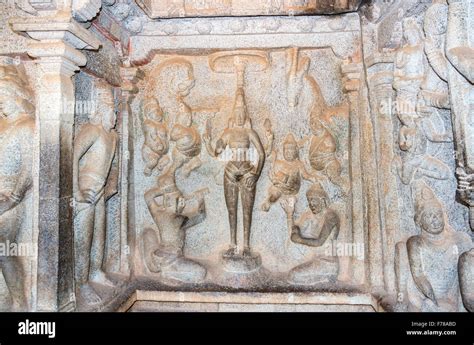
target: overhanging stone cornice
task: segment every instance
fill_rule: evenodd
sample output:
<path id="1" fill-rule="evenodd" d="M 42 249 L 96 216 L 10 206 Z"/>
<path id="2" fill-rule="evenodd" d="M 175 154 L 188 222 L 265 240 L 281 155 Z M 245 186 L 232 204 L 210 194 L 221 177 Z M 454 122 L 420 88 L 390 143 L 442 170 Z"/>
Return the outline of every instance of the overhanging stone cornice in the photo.
<path id="1" fill-rule="evenodd" d="M 77 49 L 98 50 L 101 44 L 99 40 L 91 33 L 86 29 L 80 25 L 73 19 L 66 16 L 62 16 L 58 18 L 45 17 L 27 18 L 15 18 L 9 21 L 13 31 L 28 36 L 33 39 L 41 41 L 50 40 L 62 40 Z"/>

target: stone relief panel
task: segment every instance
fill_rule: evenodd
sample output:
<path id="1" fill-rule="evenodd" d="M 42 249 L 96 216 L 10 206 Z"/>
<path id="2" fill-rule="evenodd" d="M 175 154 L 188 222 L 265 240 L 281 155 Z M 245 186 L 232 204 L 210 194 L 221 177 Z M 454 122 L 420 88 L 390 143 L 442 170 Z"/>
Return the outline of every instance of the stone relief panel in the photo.
<path id="1" fill-rule="evenodd" d="M 0 62 L 0 105 L 1 109 L 0 118 L 0 158 L 2 163 L 0 167 L 0 248 L 1 284 L 0 293 L 3 311 L 28 311 L 34 309 L 35 292 L 34 294 L 37 252 L 36 234 L 33 229 L 33 220 L 31 215 L 35 214 L 32 196 L 34 192 L 34 167 L 36 147 L 34 138 L 36 138 L 35 111 L 35 96 L 25 66 L 18 60 L 3 57 Z"/>
<path id="2" fill-rule="evenodd" d="M 137 238 L 135 264 L 139 276 L 166 285 L 198 283 L 202 286 L 257 288 L 271 286 L 310 286 L 317 284 L 351 282 L 351 260 L 343 260 L 341 270 L 337 259 L 327 268 L 325 262 L 336 248 L 336 240 L 349 242 L 352 237 L 350 197 L 351 191 L 349 151 L 349 110 L 338 75 L 343 62 L 329 49 L 289 49 L 223 51 L 210 54 L 176 55 L 157 54 L 149 64 L 141 68 L 146 76 L 139 86 L 140 92 L 132 103 L 136 132 L 135 151 L 142 154 L 135 157 L 135 201 Z M 309 262 L 307 269 L 298 266 Z M 360 256 L 365 255 L 361 245 Z"/>

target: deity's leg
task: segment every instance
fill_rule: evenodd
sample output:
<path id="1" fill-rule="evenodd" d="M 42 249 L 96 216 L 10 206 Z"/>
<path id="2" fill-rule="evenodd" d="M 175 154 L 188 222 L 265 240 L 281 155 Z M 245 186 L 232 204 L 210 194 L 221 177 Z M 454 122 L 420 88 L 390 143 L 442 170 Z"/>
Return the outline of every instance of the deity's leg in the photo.
<path id="1" fill-rule="evenodd" d="M 0 266 L 2 270 L 4 278 L 12 299 L 12 311 L 28 311 L 28 298 L 25 285 L 26 281 L 26 274 L 21 257 L 17 256 L 0 256 Z M 21 226 L 22 219 L 24 215 L 24 207 L 21 203 L 20 205 L 0 216 L 0 241 L 7 246 L 7 243 L 17 243 L 17 236 Z"/>
<path id="2" fill-rule="evenodd" d="M 95 206 L 95 210 L 93 232 L 93 236 L 91 248 L 91 263 L 89 275 L 91 281 L 104 285 L 113 286 L 112 282 L 108 280 L 103 270 L 103 260 L 106 248 L 105 249 L 106 237 L 106 214 L 105 197 L 101 195 Z"/>
<path id="3" fill-rule="evenodd" d="M 26 273 L 24 269 L 23 264 L 21 261 L 21 257 L 15 256 L 9 257 L 0 257 L 1 266 L 4 277 L 12 299 L 12 311 L 28 311 L 28 298 L 26 293 L 25 284 L 25 275 Z"/>
<path id="4" fill-rule="evenodd" d="M 237 245 L 237 214 L 238 204 L 239 186 L 235 182 L 231 181 L 226 172 L 224 176 L 224 187 L 225 199 L 228 212 L 230 230 L 231 240 L 231 245 L 234 249 Z"/>
<path id="5" fill-rule="evenodd" d="M 75 279 L 77 284 L 80 285 L 86 284 L 88 280 L 91 263 L 90 259 L 90 255 L 92 244 L 92 240 L 94 227 L 95 209 L 94 205 L 80 203 L 77 208 L 82 210 L 75 217 L 74 235 L 75 245 L 74 247 L 75 251 Z"/>
<path id="6" fill-rule="evenodd" d="M 76 216 L 74 222 L 74 253 L 75 267 L 76 297 L 79 308 L 86 305 L 91 305 L 100 303 L 101 299 L 92 287 L 88 284 L 91 262 L 91 252 L 93 233 L 94 229 L 95 209 L 94 205 L 92 205 L 85 203 L 78 203 L 77 209 L 81 210 Z"/>
<path id="7" fill-rule="evenodd" d="M 244 252 L 250 250 L 250 235 L 253 209 L 254 205 L 256 190 L 256 184 L 250 188 L 248 188 L 244 185 L 242 185 L 241 190 L 243 217 L 244 246 Z"/>

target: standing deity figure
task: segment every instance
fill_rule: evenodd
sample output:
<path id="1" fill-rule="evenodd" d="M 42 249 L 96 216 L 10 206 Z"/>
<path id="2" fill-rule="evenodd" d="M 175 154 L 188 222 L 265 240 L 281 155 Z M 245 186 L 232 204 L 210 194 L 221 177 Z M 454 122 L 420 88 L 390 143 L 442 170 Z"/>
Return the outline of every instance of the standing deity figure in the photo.
<path id="1" fill-rule="evenodd" d="M 472 247 L 472 241 L 466 233 L 458 232 L 451 228 L 447 222 L 447 217 L 441 203 L 424 181 L 419 180 L 414 184 L 415 192 L 415 222 L 421 231 L 420 235 L 412 236 L 405 242 L 398 243 L 396 247 L 396 264 L 398 299 L 398 305 L 402 310 L 435 312 L 436 311 L 458 311 L 462 310 L 458 272 L 458 263 L 460 255 Z"/>
<path id="2" fill-rule="evenodd" d="M 32 167 L 35 131 L 34 106 L 33 94 L 28 85 L 28 81 L 24 70 L 14 65 L 0 66 L 0 201 L 0 242 L 4 244 L 9 242 L 15 244 L 23 228 L 23 222 L 27 217 L 32 215 L 33 210 L 28 210 L 25 199 L 32 186 Z M 28 311 L 29 307 L 26 285 L 27 272 L 26 271 L 21 256 L 0 256 L 0 267 L 12 300 L 11 311 Z"/>
<path id="3" fill-rule="evenodd" d="M 263 211 L 268 212 L 272 204 L 283 198 L 286 205 L 287 216 L 288 220 L 293 219 L 295 205 L 297 200 L 297 195 L 301 186 L 302 179 L 308 180 L 315 180 L 307 171 L 303 163 L 299 158 L 299 146 L 292 133 L 287 135 L 283 145 L 283 160 L 276 159 L 277 153 L 273 152 L 273 161 L 269 176 L 272 184 L 268 190 L 268 195 L 261 207 Z"/>
<path id="4" fill-rule="evenodd" d="M 336 241 L 340 230 L 340 217 L 336 210 L 332 209 L 329 204 L 329 199 L 325 191 L 319 183 L 314 183 L 306 194 L 309 207 L 309 211 L 305 212 L 291 227 L 291 238 L 292 242 L 312 247 L 321 247 L 327 244 L 331 245 L 332 241 Z M 333 255 L 317 255 L 310 261 L 300 265 L 292 269 L 289 274 L 290 281 L 296 284 L 307 285 L 326 282 L 333 281 L 337 278 L 339 270 L 339 262 L 337 256 Z M 302 230 L 308 229 L 312 237 L 307 237 L 302 234 Z"/>
<path id="5" fill-rule="evenodd" d="M 226 157 L 227 161 L 224 173 L 224 189 L 226 204 L 228 211 L 230 230 L 231 243 L 230 247 L 224 256 L 229 257 L 237 255 L 237 223 L 238 199 L 240 194 L 242 202 L 244 242 L 242 254 L 248 257 L 252 256 L 250 248 L 250 235 L 257 182 L 263 168 L 265 160 L 265 153 L 264 148 L 258 135 L 252 128 L 251 121 L 248 115 L 244 92 L 243 88 L 239 87 L 236 92 L 232 118 L 229 122 L 229 124 L 217 141 L 215 148 L 212 147 L 210 133 L 206 133 L 204 140 L 208 151 L 211 156 L 216 157 L 221 154 L 229 147 L 231 151 L 231 157 Z M 257 163 L 252 165 L 253 151 L 251 145 L 256 149 L 258 156 Z"/>
<path id="6" fill-rule="evenodd" d="M 97 88 L 96 107 L 95 112 L 91 117 L 90 123 L 82 126 L 74 141 L 73 183 L 76 206 L 74 233 L 75 269 L 76 293 L 78 305 L 90 305 L 99 303 L 101 299 L 89 282 L 113 287 L 112 283 L 107 277 L 103 270 L 103 262 L 106 239 L 106 201 L 110 196 L 107 192 L 106 186 L 116 152 L 118 140 L 118 133 L 114 130 L 116 123 L 116 115 L 114 107 L 114 99 L 111 87 L 100 84 Z"/>
<path id="7" fill-rule="evenodd" d="M 144 107 L 144 111 L 145 119 L 143 123 L 144 141 L 142 148 L 142 156 L 145 163 L 145 167 L 144 172 L 145 176 L 150 176 L 155 168 L 161 170 L 170 161 L 166 155 L 169 149 L 168 135 L 168 131 L 165 123 L 163 123 L 163 112 L 156 99 L 153 98 L 146 101 Z"/>

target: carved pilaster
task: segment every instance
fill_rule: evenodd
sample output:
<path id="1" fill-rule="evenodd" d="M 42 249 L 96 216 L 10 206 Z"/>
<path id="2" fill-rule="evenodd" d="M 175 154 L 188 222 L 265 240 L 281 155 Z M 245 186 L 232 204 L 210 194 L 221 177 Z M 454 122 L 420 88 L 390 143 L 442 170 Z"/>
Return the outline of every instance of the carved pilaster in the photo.
<path id="1" fill-rule="evenodd" d="M 392 118 L 393 90 L 392 86 L 393 78 L 393 62 L 391 62 L 392 57 L 381 54 L 377 54 L 368 60 L 369 96 L 373 118 L 374 128 L 376 135 L 376 151 L 378 159 L 377 170 L 378 168 L 378 197 L 382 215 L 381 221 L 382 225 L 384 254 L 384 267 L 386 286 L 389 291 L 395 291 L 394 252 L 396 237 L 399 232 L 399 211 L 397 181 L 396 177 L 392 172 L 392 164 L 394 157 L 394 131 Z"/>
<path id="2" fill-rule="evenodd" d="M 73 214 L 72 203 L 72 153 L 75 99 L 75 89 L 71 78 L 87 61 L 85 56 L 76 49 L 98 48 L 99 44 L 95 38 L 71 19 L 60 21 L 43 17 L 26 20 L 16 19 L 12 22 L 13 31 L 30 36 L 36 40 L 29 42 L 27 54 L 36 59 L 37 74 L 39 77 L 37 95 L 37 112 L 39 120 L 39 152 L 36 181 L 39 191 L 37 221 L 39 233 L 38 242 L 38 258 L 37 311 L 70 310 L 74 308 L 73 240 L 72 227 Z"/>
<path id="3" fill-rule="evenodd" d="M 359 234 L 358 238 L 354 238 L 354 242 L 366 243 L 365 254 L 365 261 L 368 265 L 368 270 L 360 273 L 364 274 L 374 292 L 380 292 L 386 288 L 384 270 L 384 260 L 381 254 L 385 245 L 380 224 L 379 211 L 377 175 L 372 172 L 377 171 L 377 162 L 375 158 L 376 148 L 372 121 L 367 101 L 367 89 L 364 85 L 363 63 L 349 62 L 342 66 L 342 72 L 344 76 L 344 88 L 350 103 L 350 118 L 352 159 L 364 162 L 364 171 L 352 172 L 353 176 L 358 176 L 362 181 L 362 190 L 353 191 L 353 215 L 365 214 L 365 222 L 362 226 L 365 230 L 365 234 Z M 356 223 L 353 226 L 356 230 L 361 225 Z M 364 221 L 356 218 L 356 222 L 364 222 Z"/>
<path id="4" fill-rule="evenodd" d="M 122 86 L 121 84 L 122 95 L 120 111 L 121 111 L 122 131 L 122 137 L 120 141 L 121 149 L 121 182 L 120 186 L 121 202 L 121 218 L 120 241 L 121 245 L 120 272 L 126 274 L 130 272 L 130 262 L 131 248 L 134 248 L 135 239 L 130 235 L 134 232 L 129 230 L 129 224 L 134 224 L 133 218 L 134 216 L 134 192 L 133 169 L 133 139 L 129 133 L 134 133 L 133 128 L 132 112 L 130 106 L 134 96 L 138 91 L 136 83 L 140 77 L 140 70 L 137 68 L 125 67 L 120 69 L 122 80 Z"/>

